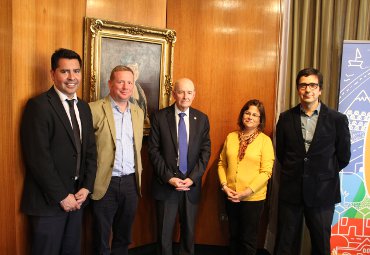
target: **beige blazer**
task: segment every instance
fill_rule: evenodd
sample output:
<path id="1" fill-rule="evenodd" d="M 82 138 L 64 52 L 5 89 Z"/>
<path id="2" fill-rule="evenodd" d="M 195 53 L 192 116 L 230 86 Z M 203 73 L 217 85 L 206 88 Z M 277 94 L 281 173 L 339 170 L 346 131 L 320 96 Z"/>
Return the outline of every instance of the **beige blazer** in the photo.
<path id="1" fill-rule="evenodd" d="M 100 200 L 105 194 L 108 188 L 111 179 L 115 156 L 116 142 L 116 134 L 113 113 L 109 95 L 103 99 L 89 103 L 91 109 L 93 120 L 93 124 L 95 135 L 97 151 L 97 170 L 93 193 L 91 197 L 95 200 Z M 135 171 L 138 195 L 141 195 L 141 176 L 142 170 L 141 153 L 143 134 L 143 127 L 144 115 L 142 110 L 136 105 L 130 103 L 134 138 Z"/>

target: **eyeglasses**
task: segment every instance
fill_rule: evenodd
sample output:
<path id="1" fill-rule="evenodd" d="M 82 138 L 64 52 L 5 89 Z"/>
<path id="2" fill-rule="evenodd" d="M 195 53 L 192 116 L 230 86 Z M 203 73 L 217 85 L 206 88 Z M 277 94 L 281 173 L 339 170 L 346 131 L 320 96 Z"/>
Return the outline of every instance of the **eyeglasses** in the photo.
<path id="1" fill-rule="evenodd" d="M 253 113 L 246 111 L 245 110 L 244 115 L 246 115 L 250 117 L 257 118 L 261 116 L 255 113 Z"/>
<path id="2" fill-rule="evenodd" d="M 299 84 L 298 85 L 298 89 L 301 90 L 306 90 L 307 87 L 311 87 L 309 88 L 313 90 L 317 89 L 319 84 L 317 83 L 308 83 L 310 84 L 305 83 L 301 83 Z"/>

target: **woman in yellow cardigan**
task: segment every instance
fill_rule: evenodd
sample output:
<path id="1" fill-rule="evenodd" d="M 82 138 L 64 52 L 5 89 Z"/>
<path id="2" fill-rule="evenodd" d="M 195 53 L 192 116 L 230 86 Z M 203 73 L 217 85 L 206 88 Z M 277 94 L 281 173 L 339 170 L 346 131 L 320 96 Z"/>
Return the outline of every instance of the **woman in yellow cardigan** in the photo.
<path id="1" fill-rule="evenodd" d="M 274 152 L 272 143 L 270 138 L 262 132 L 266 122 L 264 106 L 259 100 L 254 99 L 247 102 L 243 107 L 240 112 L 238 120 L 239 131 L 230 132 L 226 139 L 220 157 L 218 165 L 218 173 L 220 182 L 223 190 L 226 196 L 226 210 L 228 215 L 230 231 L 230 255 L 252 255 L 256 254 L 256 246 L 257 236 L 260 218 L 266 197 L 268 179 L 271 177 L 274 160 Z"/>

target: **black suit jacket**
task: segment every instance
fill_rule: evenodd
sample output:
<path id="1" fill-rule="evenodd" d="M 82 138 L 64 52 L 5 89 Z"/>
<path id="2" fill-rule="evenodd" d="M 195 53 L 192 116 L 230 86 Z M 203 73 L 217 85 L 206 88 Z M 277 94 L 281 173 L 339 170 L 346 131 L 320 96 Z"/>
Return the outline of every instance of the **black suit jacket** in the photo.
<path id="1" fill-rule="evenodd" d="M 347 117 L 343 114 L 329 108 L 322 103 L 313 139 L 308 151 L 306 152 L 301 128 L 300 109 L 299 105 L 281 114 L 277 123 L 276 138 L 276 152 L 278 160 L 281 165 L 279 196 L 280 200 L 295 204 L 304 204 L 311 207 L 332 205 L 340 201 L 339 171 L 349 164 L 350 156 L 350 135 Z"/>
<path id="2" fill-rule="evenodd" d="M 65 213 L 60 206 L 60 202 L 70 194 L 74 194 L 74 179 L 76 168 L 77 153 L 72 128 L 67 114 L 58 95 L 53 87 L 49 91 L 29 100 L 25 108 L 21 124 L 21 142 L 26 171 L 21 208 L 23 212 L 29 215 L 44 216 L 50 216 Z M 81 166 L 79 176 L 79 188 L 86 188 L 92 192 L 96 171 L 96 150 L 95 139 L 92 124 L 92 117 L 88 104 L 78 99 L 77 107 L 79 111 L 82 129 Z"/>
<path id="3" fill-rule="evenodd" d="M 182 176 L 178 169 L 177 163 L 178 153 L 178 144 L 176 123 L 175 114 L 175 107 L 172 105 L 152 114 L 151 119 L 151 129 L 149 137 L 149 155 L 154 169 L 153 188 L 153 194 L 155 199 L 159 200 L 174 199 L 178 199 L 177 192 L 174 187 L 168 183 L 169 179 L 173 177 L 184 178 L 189 177 L 194 183 L 187 192 L 189 200 L 195 203 L 199 202 L 201 190 L 201 182 L 202 176 L 206 168 L 210 155 L 209 121 L 207 116 L 203 113 L 193 108 L 189 108 L 189 132 L 188 155 L 188 170 L 186 176 Z"/>

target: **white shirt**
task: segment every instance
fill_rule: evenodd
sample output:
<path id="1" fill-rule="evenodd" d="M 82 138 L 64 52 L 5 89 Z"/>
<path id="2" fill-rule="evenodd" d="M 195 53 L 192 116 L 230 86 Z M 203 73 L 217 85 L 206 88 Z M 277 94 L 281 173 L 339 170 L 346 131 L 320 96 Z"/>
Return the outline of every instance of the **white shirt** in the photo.
<path id="1" fill-rule="evenodd" d="M 55 85 L 54 88 L 60 99 L 66 112 L 68 117 L 70 121 L 71 127 L 73 128 L 71 117 L 70 115 L 68 102 L 66 101 L 67 99 L 70 100 L 67 96 L 57 89 Z M 81 122 L 79 112 L 77 105 L 78 100 L 76 94 L 77 93 L 75 93 L 72 99 L 74 100 L 74 108 L 77 120 L 79 126 L 80 134 L 81 142 L 82 140 L 82 133 Z"/>

